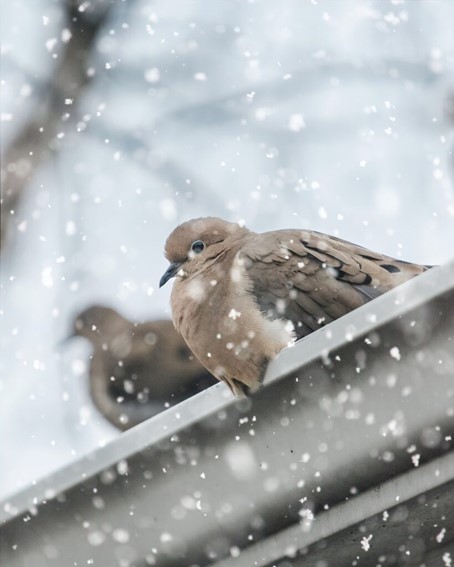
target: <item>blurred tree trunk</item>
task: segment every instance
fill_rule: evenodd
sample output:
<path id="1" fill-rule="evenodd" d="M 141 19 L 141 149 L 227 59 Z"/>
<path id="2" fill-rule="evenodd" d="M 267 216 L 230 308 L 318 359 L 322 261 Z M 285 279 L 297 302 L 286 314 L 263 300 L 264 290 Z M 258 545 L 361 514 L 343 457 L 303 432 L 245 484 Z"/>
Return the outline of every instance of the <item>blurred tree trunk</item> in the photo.
<path id="1" fill-rule="evenodd" d="M 94 46 L 96 36 L 106 20 L 112 5 L 106 2 L 98 2 L 94 8 L 75 0 L 67 0 L 65 4 L 67 37 L 69 38 L 63 45 L 54 74 L 46 88 L 43 100 L 38 104 L 30 118 L 15 136 L 2 157 L 1 181 L 2 191 L 0 203 L 1 209 L 0 251 L 4 251 L 6 243 L 14 240 L 14 229 L 18 223 L 17 212 L 26 188 L 41 165 L 49 160 L 61 148 L 62 142 L 56 135 L 60 132 L 64 132 L 66 123 L 76 114 L 78 101 L 90 79 L 87 73 L 87 63 Z"/>

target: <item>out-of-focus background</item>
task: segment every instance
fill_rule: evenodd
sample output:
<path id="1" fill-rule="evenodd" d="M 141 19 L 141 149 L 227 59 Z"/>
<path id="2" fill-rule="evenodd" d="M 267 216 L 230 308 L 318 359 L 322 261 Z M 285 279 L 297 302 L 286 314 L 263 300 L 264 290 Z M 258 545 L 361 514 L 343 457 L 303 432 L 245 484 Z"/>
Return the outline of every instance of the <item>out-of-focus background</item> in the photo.
<path id="1" fill-rule="evenodd" d="M 66 342 L 75 315 L 93 303 L 108 305 L 138 321 L 169 317 L 169 285 L 159 291 L 157 283 L 167 264 L 162 253 L 165 237 L 180 222 L 196 216 L 217 215 L 260 231 L 289 227 L 317 229 L 409 261 L 436 264 L 454 257 L 453 143 L 454 139 L 454 3 L 450 0 L 308 0 L 204 1 L 160 0 L 98 1 L 54 0 L 1 0 L 2 69 L 1 150 L 2 162 L 0 440 L 0 497 L 10 493 L 117 436 L 119 432 L 99 415 L 88 394 L 90 344 L 80 337 Z"/>

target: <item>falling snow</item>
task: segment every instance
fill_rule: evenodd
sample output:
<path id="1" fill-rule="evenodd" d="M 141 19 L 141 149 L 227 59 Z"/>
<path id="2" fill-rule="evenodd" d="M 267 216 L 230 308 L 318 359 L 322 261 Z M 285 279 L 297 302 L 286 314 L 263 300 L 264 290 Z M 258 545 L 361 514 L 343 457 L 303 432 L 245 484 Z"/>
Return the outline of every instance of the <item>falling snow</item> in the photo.
<path id="1" fill-rule="evenodd" d="M 398 361 L 400 361 L 401 358 L 401 354 L 399 348 L 396 346 L 390 349 L 390 353 L 391 357 Z"/>
<path id="2" fill-rule="evenodd" d="M 143 356 L 150 367 L 150 352 L 167 353 L 156 332 L 140 333 L 143 321 L 170 320 L 171 283 L 159 290 L 159 280 L 167 266 L 163 251 L 166 237 L 175 226 L 191 217 L 220 216 L 259 232 L 291 227 L 325 232 L 402 260 L 435 265 L 452 259 L 454 204 L 453 184 L 454 62 L 450 22 L 454 21 L 453 3 L 350 0 L 346 3 L 302 2 L 221 2 L 209 10 L 204 2 L 109 3 L 107 12 L 93 1 L 80 1 L 68 15 L 65 2 L 17 0 L 2 14 L 4 37 L 2 41 L 2 187 L 23 187 L 22 195 L 4 208 L 9 237 L 2 244 L 0 430 L 9 431 L 2 443 L 3 466 L 0 493 L 2 513 L 16 513 L 10 494 L 26 486 L 34 495 L 41 478 L 78 460 L 77 478 L 84 490 L 62 497 L 53 485 L 30 502 L 21 522 L 40 530 L 41 496 L 51 499 L 69 524 L 76 522 L 86 565 L 99 565 L 99 554 L 112 548 L 112 561 L 125 566 L 138 562 L 155 566 L 182 555 L 195 565 L 240 558 L 245 547 L 259 544 L 264 534 L 282 530 L 279 518 L 316 538 L 317 524 L 336 517 L 335 506 L 354 503 L 376 471 L 388 471 L 396 484 L 401 474 L 420 475 L 453 445 L 445 426 L 453 416 L 451 390 L 446 385 L 454 364 L 440 310 L 416 307 L 410 318 L 400 317 L 391 330 L 384 322 L 410 298 L 403 290 L 386 314 L 368 305 L 353 323 L 333 325 L 308 293 L 303 299 L 316 311 L 303 324 L 327 327 L 295 348 L 286 293 L 271 299 L 282 322 L 275 326 L 293 348 L 270 366 L 265 378 L 266 390 L 235 402 L 223 384 L 177 407 L 179 382 L 165 398 L 153 399 L 148 386 L 143 389 Z M 103 375 L 120 425 L 131 424 L 131 404 L 162 416 L 123 435 L 102 416 L 92 377 Z M 220 294 L 225 280 L 240 283 L 247 267 L 236 256 L 230 271 L 220 270 L 203 285 L 194 279 L 187 296 L 203 307 L 208 294 Z M 76 333 L 76 316 L 93 304 L 114 307 L 131 326 L 93 324 L 84 327 L 91 338 Z M 410 526 L 413 541 L 420 541 L 419 525 L 405 504 L 403 491 L 395 491 L 395 507 L 377 513 L 376 520 Z M 447 520 L 431 507 L 432 536 L 445 567 L 453 567 Z M 252 328 L 241 345 L 214 326 L 207 331 L 226 353 L 250 355 L 257 336 Z M 354 534 L 358 566 L 363 552 L 386 556 L 377 535 L 364 526 Z M 45 536 L 36 563 L 58 563 L 62 556 L 57 532 Z M 332 269 L 322 253 L 323 275 L 342 287 L 352 265 L 342 256 Z M 168 355 L 178 368 L 199 363 L 182 344 Z M 226 318 L 229 329 L 246 320 L 242 302 L 230 301 Z M 311 270 L 315 250 L 299 257 L 294 270 Z M 308 357 L 305 369 L 283 375 L 298 356 Z M 223 375 L 224 364 L 211 346 L 206 355 Z M 194 558 L 185 533 L 201 535 Z M 300 550 L 293 543 L 285 549 L 287 565 Z M 67 502 L 85 509 L 67 515 Z M 440 482 L 442 467 L 425 479 Z M 103 460 L 113 446 L 118 460 Z M 105 355 L 101 371 L 94 347 Z M 98 457 L 104 470 L 93 480 Z M 93 42 L 82 49 L 79 44 L 93 33 Z M 356 283 L 358 296 L 372 291 Z M 9 154 L 18 139 L 25 145 Z M 307 283 L 303 277 L 297 282 L 303 292 Z M 142 549 L 141 530 L 148 534 Z"/>
<path id="3" fill-rule="evenodd" d="M 369 534 L 371 535 L 365 536 L 363 537 L 361 541 L 361 548 L 366 552 L 370 550 L 371 546 L 371 544 L 370 543 L 373 537 L 373 534 Z"/>

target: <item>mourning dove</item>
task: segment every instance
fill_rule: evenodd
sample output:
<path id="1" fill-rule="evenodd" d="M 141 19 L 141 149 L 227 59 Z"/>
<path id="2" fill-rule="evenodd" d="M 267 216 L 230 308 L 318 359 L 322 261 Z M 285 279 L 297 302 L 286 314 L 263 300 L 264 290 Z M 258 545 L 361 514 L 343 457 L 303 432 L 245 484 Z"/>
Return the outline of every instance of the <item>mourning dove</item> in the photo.
<path id="1" fill-rule="evenodd" d="M 305 336 L 429 268 L 405 262 L 366 249 L 346 241 L 319 232 L 295 229 L 281 230 L 257 234 L 240 225 L 211 217 L 192 220 L 179 225 L 166 240 L 165 253 L 170 265 L 159 283 L 162 287 L 170 278 L 176 277 L 171 296 L 173 323 L 200 362 L 218 379 L 226 382 L 234 394 L 257 388 L 261 381 L 268 363 L 278 352 L 295 340 Z"/>
<path id="2" fill-rule="evenodd" d="M 92 306 L 77 316 L 74 325 L 74 335 L 88 338 L 94 347 L 90 370 L 90 394 L 96 406 L 111 423 L 123 430 L 149 418 L 163 409 L 169 404 L 175 403 L 212 384 L 213 379 L 204 368 L 194 357 L 182 338 L 175 330 L 171 321 L 160 320 L 137 324 L 126 319 L 113 309 L 101 306 Z"/>

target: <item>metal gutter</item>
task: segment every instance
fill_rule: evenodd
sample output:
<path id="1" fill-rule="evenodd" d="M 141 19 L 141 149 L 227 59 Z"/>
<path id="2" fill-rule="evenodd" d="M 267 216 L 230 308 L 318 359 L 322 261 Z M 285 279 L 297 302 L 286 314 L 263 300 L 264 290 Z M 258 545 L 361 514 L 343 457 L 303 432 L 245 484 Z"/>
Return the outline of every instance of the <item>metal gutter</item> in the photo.
<path id="1" fill-rule="evenodd" d="M 441 555 L 451 552 L 454 561 L 454 451 L 431 462 L 388 481 L 376 488 L 371 489 L 351 499 L 341 503 L 315 517 L 309 530 L 303 525 L 297 524 L 242 551 L 239 559 L 231 558 L 216 563 L 214 567 L 231 567 L 240 565 L 259 567 L 266 567 L 284 558 L 291 558 L 293 566 L 310 564 L 315 565 L 319 559 L 327 560 L 329 555 L 333 565 L 340 565 L 340 555 L 344 555 L 342 564 L 351 565 L 359 556 L 362 565 L 378 565 L 382 556 L 387 558 L 381 563 L 390 563 L 388 556 L 395 557 L 394 562 L 405 563 L 423 561 L 427 556 L 427 548 L 438 551 L 436 565 L 442 565 Z M 408 529 L 400 529 L 398 539 L 395 532 L 410 522 L 414 524 L 409 536 Z M 423 534 L 419 532 L 424 532 L 425 538 L 424 547 L 414 545 Z M 425 514 L 420 514 L 421 508 Z"/>
<path id="2" fill-rule="evenodd" d="M 327 505 L 329 510 L 364 497 L 368 490 L 414 469 L 414 456 L 422 465 L 451 450 L 454 431 L 454 262 L 429 271 L 333 323 L 282 352 L 269 366 L 264 387 L 249 400 L 235 401 L 223 385 L 217 385 L 131 429 L 112 442 L 10 498 L 0 504 L 0 563 L 7 566 L 44 565 L 80 565 L 159 566 L 211 565 L 242 548 L 246 558 L 256 540 L 266 543 L 287 529 L 299 529 L 301 514 L 319 514 Z M 234 557 L 238 565 L 253 566 L 239 558 Z M 366 514 L 367 505 L 358 507 Z"/>

